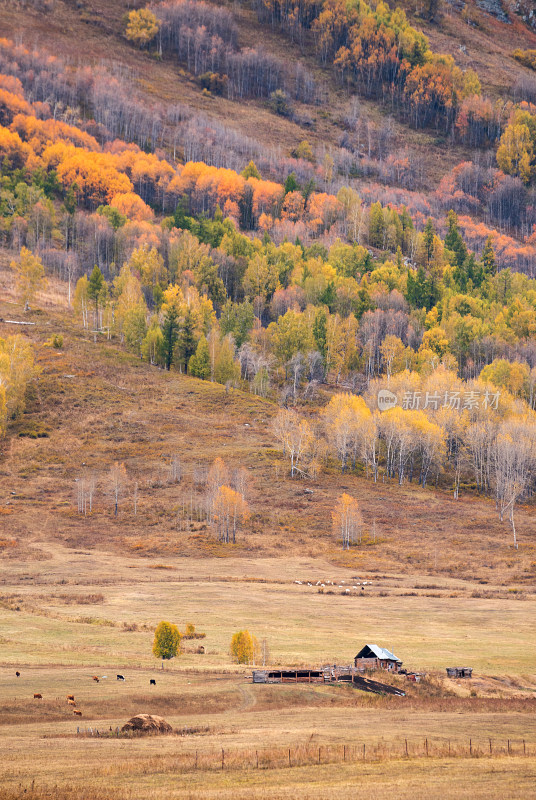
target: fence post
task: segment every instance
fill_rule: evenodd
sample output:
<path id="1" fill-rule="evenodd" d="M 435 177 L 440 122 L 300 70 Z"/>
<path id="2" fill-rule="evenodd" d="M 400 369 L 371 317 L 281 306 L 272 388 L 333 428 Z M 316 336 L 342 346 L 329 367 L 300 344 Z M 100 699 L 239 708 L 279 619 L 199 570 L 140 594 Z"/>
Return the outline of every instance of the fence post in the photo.
<path id="1" fill-rule="evenodd" d="M 195 768 L 197 771 L 198 763 L 198 752 L 196 749 L 195 760 Z"/>
<path id="2" fill-rule="evenodd" d="M 258 750 L 256 750 L 256 767 L 258 770 L 259 766 L 259 763 Z"/>
<path id="3" fill-rule="evenodd" d="M 523 738 L 523 754 L 526 755 L 526 748 L 525 741 Z"/>
<path id="4" fill-rule="evenodd" d="M 472 740 L 470 737 L 469 744 L 469 750 L 471 756 L 472 754 Z"/>
<path id="5" fill-rule="evenodd" d="M 508 738 L 507 743 L 507 751 L 509 755 L 510 753 L 510 741 Z"/>
<path id="6" fill-rule="evenodd" d="M 490 737 L 489 742 L 489 748 L 490 756 L 492 753 L 492 740 Z"/>
<path id="7" fill-rule="evenodd" d="M 428 741 L 426 737 L 425 742 L 426 756 L 428 756 Z"/>
<path id="8" fill-rule="evenodd" d="M 344 745 L 343 748 L 343 761 L 346 761 L 346 745 Z"/>
<path id="9" fill-rule="evenodd" d="M 291 750 L 289 747 L 288 754 L 288 759 L 289 767 L 291 767 Z"/>
<path id="10" fill-rule="evenodd" d="M 222 764 L 221 768 L 223 771 L 224 767 L 224 750 L 222 747 Z"/>
<path id="11" fill-rule="evenodd" d="M 321 762 L 321 748 L 319 745 L 318 754 L 318 764 L 322 763 Z"/>
<path id="12" fill-rule="evenodd" d="M 364 742 L 363 747 L 363 760 L 365 760 L 366 754 L 366 746 Z"/>
<path id="13" fill-rule="evenodd" d="M 408 755 L 408 742 L 406 738 L 405 740 L 405 752 L 406 758 Z"/>

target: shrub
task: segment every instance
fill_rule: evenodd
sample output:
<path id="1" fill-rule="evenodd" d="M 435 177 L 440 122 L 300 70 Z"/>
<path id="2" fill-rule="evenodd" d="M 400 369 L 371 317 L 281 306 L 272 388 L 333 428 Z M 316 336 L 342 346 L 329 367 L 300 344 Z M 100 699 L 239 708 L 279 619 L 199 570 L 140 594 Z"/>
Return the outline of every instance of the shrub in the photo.
<path id="1" fill-rule="evenodd" d="M 513 51 L 513 57 L 520 63 L 525 66 L 533 70 L 536 70 L 536 50 L 530 49 L 524 51 L 519 48 Z"/>
<path id="2" fill-rule="evenodd" d="M 228 80 L 228 76 L 213 72 L 206 72 L 199 77 L 202 88 L 216 95 L 223 95 L 227 92 Z"/>
<path id="3" fill-rule="evenodd" d="M 282 89 L 278 89 L 271 93 L 269 103 L 272 110 L 277 114 L 283 116 L 289 116 L 291 110 L 287 95 Z"/>
<path id="4" fill-rule="evenodd" d="M 298 144 L 298 146 L 291 151 L 291 156 L 294 158 L 306 160 L 312 162 L 314 161 L 314 155 L 311 146 L 307 140 L 304 140 Z"/>

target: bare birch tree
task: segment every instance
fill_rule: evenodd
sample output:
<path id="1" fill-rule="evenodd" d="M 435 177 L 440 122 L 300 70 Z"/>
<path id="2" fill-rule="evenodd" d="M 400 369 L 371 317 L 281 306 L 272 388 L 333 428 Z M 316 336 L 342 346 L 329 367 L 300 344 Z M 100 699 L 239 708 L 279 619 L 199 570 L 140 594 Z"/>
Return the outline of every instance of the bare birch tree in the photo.
<path id="1" fill-rule="evenodd" d="M 297 474 L 304 475 L 306 474 L 303 463 L 310 451 L 313 440 L 313 435 L 310 427 L 306 420 L 300 418 L 296 412 L 291 410 L 283 409 L 276 416 L 273 423 L 273 429 L 274 433 L 283 446 L 283 451 L 287 454 L 290 459 L 291 465 L 291 478 Z"/>
<path id="2" fill-rule="evenodd" d="M 124 463 L 115 462 L 110 471 L 109 476 L 110 491 L 114 501 L 114 516 L 117 516 L 119 501 L 126 491 L 127 483 L 127 472 Z"/>
<path id="3" fill-rule="evenodd" d="M 514 549 L 518 549 L 518 543 L 514 515 L 516 502 L 526 492 L 536 465 L 536 425 L 527 422 L 507 421 L 502 424 L 496 439 L 494 455 L 494 473 L 497 505 L 501 521 L 507 513 L 512 528 Z"/>

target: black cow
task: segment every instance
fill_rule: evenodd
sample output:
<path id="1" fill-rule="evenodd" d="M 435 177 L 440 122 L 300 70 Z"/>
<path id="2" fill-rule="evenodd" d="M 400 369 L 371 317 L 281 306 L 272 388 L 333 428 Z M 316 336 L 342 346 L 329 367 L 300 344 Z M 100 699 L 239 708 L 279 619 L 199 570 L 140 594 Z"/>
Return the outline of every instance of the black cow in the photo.
<path id="1" fill-rule="evenodd" d="M 150 685 L 156 685 L 156 680 L 154 679 L 150 679 Z"/>
<path id="2" fill-rule="evenodd" d="M 116 677 L 117 680 L 124 681 L 125 679 L 125 677 L 123 675 L 119 674 L 117 674 Z"/>

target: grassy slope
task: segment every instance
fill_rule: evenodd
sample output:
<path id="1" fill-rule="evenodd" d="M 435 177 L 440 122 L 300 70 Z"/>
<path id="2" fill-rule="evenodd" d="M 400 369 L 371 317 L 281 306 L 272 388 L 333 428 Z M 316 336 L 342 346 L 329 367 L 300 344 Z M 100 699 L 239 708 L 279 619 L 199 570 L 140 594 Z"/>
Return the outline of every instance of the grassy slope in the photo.
<path id="1" fill-rule="evenodd" d="M 480 581 L 482 593 L 527 587 L 534 581 L 536 536 L 532 508 L 518 510 L 519 552 L 512 551 L 508 527 L 499 521 L 492 502 L 465 494 L 456 502 L 447 487 L 438 492 L 413 485 L 375 484 L 367 478 L 341 474 L 336 465 L 328 466 L 315 481 L 292 481 L 269 427 L 277 406 L 236 389 L 227 394 L 224 387 L 152 368 L 108 341 L 94 343 L 91 335 L 83 333 L 58 304 L 35 315 L 36 327 L 24 329 L 36 344 L 42 372 L 36 397 L 3 445 L 1 485 L 11 536 L 2 553 L 13 558 L 33 547 L 35 557 L 42 557 L 38 542 L 48 539 L 82 547 L 97 547 L 132 553 L 184 556 L 256 556 L 266 555 L 321 556 L 360 575 L 366 571 L 427 574 Z M 231 469 L 246 466 L 250 474 L 248 497 L 253 515 L 235 547 L 219 545 L 202 521 L 182 531 L 176 521 L 183 507 L 202 499 L 204 488 L 196 484 L 196 470 L 209 466 L 215 456 L 224 457 Z M 344 488 L 358 498 L 364 515 L 367 544 L 344 554 L 331 532 L 330 516 L 334 501 Z M 99 484 L 93 513 L 85 519 L 76 513 L 76 478 L 94 474 Z M 131 483 L 115 519 L 108 472 L 115 461 L 125 462 Z M 184 476 L 180 486 L 168 483 L 170 458 L 176 453 L 181 459 Z M 56 330 L 65 335 L 62 352 L 42 345 Z M 12 303 L 0 303 L 0 317 L 17 318 L 21 308 Z M 138 514 L 134 516 L 132 482 L 139 484 Z M 13 326 L 0 326 L 0 335 L 13 334 Z M 33 438 L 42 431 L 47 438 Z"/>

